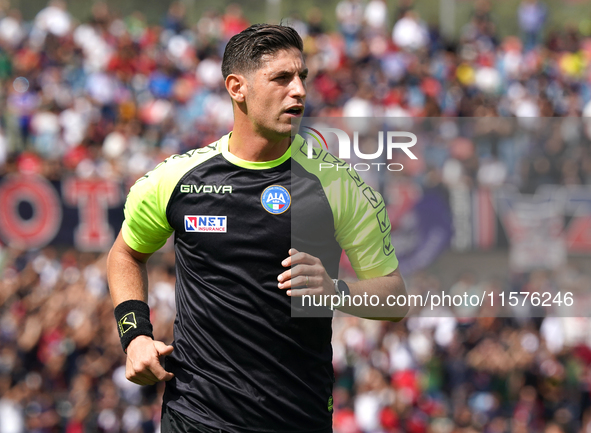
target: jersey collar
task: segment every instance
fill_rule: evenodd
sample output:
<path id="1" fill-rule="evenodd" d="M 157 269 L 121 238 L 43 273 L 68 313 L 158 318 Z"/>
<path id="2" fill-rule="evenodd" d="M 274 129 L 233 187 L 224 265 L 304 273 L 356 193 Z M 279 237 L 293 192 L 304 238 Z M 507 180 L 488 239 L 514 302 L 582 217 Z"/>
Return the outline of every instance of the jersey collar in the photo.
<path id="1" fill-rule="evenodd" d="M 288 160 L 291 156 L 291 147 L 302 138 L 298 134 L 292 143 L 292 144 L 280 158 L 270 161 L 260 162 L 256 162 L 244 160 L 230 153 L 228 146 L 229 137 L 231 136 L 231 132 L 220 139 L 221 153 L 226 160 L 235 165 L 244 168 L 258 170 L 267 169 L 276 167 Z"/>

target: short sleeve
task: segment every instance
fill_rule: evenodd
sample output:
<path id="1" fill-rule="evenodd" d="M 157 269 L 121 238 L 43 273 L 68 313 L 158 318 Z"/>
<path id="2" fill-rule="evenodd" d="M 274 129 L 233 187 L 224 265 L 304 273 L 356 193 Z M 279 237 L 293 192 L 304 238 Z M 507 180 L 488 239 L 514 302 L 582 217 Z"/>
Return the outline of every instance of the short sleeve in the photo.
<path id="1" fill-rule="evenodd" d="M 167 216 L 168 203 L 175 188 L 188 171 L 221 153 L 217 141 L 201 149 L 194 149 L 182 155 L 172 155 L 143 177 L 138 180 L 131 188 L 127 198 L 124 211 L 125 219 L 122 228 L 122 235 L 128 246 L 141 253 L 153 253 L 164 245 L 174 230 L 169 223 Z M 227 141 L 229 134 L 221 139 Z"/>
<path id="2" fill-rule="evenodd" d="M 395 271 L 399 265 L 391 239 L 391 225 L 384 201 L 380 194 L 363 181 L 359 174 L 346 162 L 323 150 L 316 149 L 315 158 L 309 159 L 299 146 L 304 146 L 306 142 L 299 134 L 294 142 L 301 150 L 292 155 L 308 172 L 319 180 L 333 215 L 336 240 L 347 255 L 358 278 L 363 280 L 388 275 Z M 331 169 L 321 169 L 318 160 L 329 162 Z"/>
<path id="3" fill-rule="evenodd" d="M 162 169 L 158 166 L 156 169 L 137 181 L 131 188 L 127 198 L 124 211 L 125 215 L 125 220 L 122 227 L 122 235 L 127 245 L 138 252 L 147 253 L 153 253 L 164 245 L 173 231 L 166 217 L 166 208 L 170 194 L 166 194 L 162 187 Z"/>
<path id="4" fill-rule="evenodd" d="M 333 182 L 328 188 L 334 191 L 327 191 L 332 200 L 336 202 L 332 204 L 335 220 L 335 232 L 336 240 L 345 251 L 359 279 L 367 279 L 390 274 L 398 268 L 398 261 L 391 240 L 391 225 L 384 201 L 380 194 L 361 180 L 356 170 L 346 170 L 339 183 Z"/>

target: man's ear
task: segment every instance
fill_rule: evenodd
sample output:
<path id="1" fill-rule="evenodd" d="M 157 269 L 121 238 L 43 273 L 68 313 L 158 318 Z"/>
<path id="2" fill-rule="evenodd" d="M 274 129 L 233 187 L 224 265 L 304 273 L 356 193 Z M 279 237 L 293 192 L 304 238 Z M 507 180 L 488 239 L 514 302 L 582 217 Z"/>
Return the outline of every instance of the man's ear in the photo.
<path id="1" fill-rule="evenodd" d="M 225 85 L 228 92 L 233 101 L 239 104 L 244 102 L 246 94 L 247 88 L 247 82 L 246 78 L 242 75 L 238 74 L 231 74 L 227 76 L 225 81 Z"/>

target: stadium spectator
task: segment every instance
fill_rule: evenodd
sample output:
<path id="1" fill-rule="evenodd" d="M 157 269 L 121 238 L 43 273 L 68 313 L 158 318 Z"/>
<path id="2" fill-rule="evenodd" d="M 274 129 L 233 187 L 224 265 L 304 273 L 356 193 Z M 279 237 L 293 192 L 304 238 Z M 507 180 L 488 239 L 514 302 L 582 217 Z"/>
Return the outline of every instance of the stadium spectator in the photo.
<path id="1" fill-rule="evenodd" d="M 531 50 L 539 44 L 547 15 L 547 11 L 545 5 L 538 0 L 523 0 L 519 6 L 518 15 L 519 25 L 520 29 L 523 34 L 524 44 L 524 48 L 526 52 Z"/>

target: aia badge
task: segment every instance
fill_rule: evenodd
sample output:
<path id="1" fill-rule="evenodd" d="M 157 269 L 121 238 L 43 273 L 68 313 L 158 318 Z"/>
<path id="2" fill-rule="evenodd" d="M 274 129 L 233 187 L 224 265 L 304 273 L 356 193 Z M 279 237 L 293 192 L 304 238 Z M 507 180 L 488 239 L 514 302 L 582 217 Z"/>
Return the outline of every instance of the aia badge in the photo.
<path id="1" fill-rule="evenodd" d="M 285 187 L 277 185 L 266 187 L 261 196 L 261 204 L 266 211 L 272 214 L 281 214 L 289 209 L 291 202 L 291 197 L 288 191 Z"/>

